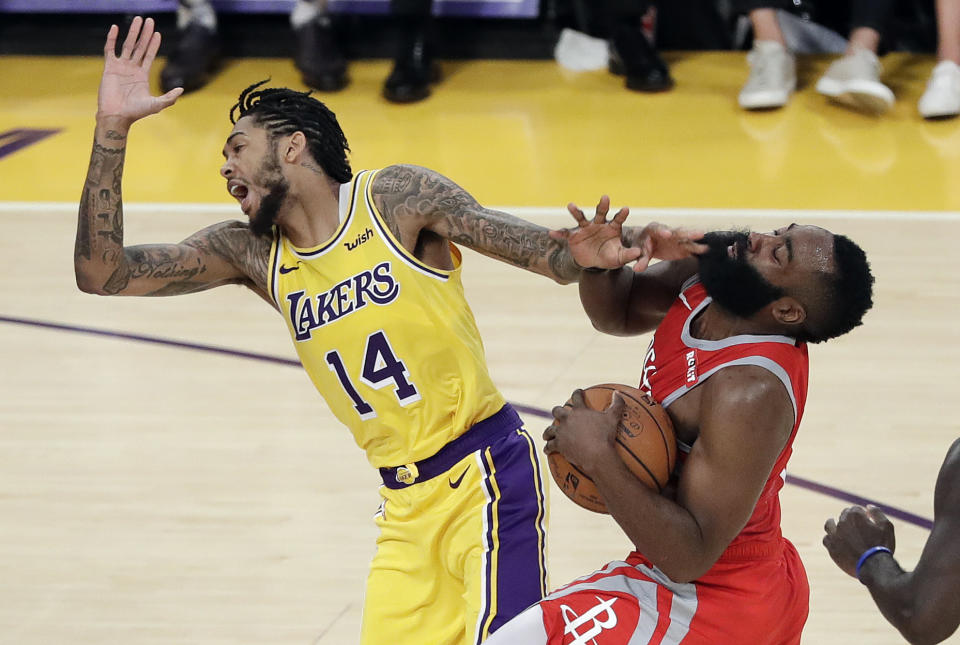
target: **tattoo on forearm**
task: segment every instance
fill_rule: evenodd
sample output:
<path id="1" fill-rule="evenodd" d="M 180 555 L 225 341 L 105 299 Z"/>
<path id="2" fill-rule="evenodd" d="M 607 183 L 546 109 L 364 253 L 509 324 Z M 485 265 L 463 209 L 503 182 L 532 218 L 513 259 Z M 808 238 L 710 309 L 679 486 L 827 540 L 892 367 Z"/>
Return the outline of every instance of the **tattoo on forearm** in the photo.
<path id="1" fill-rule="evenodd" d="M 517 266 L 534 270 L 562 280 L 575 280 L 580 274 L 564 243 L 551 239 L 547 229 L 518 219 L 507 214 L 484 209 L 464 190 L 449 180 L 429 170 L 405 166 L 392 166 L 380 172 L 375 179 L 374 195 L 383 216 L 391 230 L 400 240 L 400 229 L 396 221 L 402 217 L 441 217 L 444 221 L 448 239 L 499 258 Z"/>
<path id="2" fill-rule="evenodd" d="M 107 147 L 94 140 L 89 167 L 80 203 L 75 251 L 75 262 L 92 261 L 95 253 L 99 257 L 105 257 L 107 251 L 121 249 L 123 240 L 121 182 L 125 150 L 124 146 L 117 148 Z M 124 277 L 126 272 L 117 263 L 119 254 L 111 254 L 114 260 L 104 268 L 113 270 L 106 284 L 111 289 L 122 290 L 129 278 Z M 109 129 L 105 135 L 107 140 L 124 141 L 126 136 Z"/>
<path id="3" fill-rule="evenodd" d="M 80 204 L 80 214 L 78 220 L 78 228 L 75 246 L 75 258 L 91 259 L 91 246 L 90 221 L 86 214 L 88 212 L 91 189 L 84 186 L 84 188 Z"/>

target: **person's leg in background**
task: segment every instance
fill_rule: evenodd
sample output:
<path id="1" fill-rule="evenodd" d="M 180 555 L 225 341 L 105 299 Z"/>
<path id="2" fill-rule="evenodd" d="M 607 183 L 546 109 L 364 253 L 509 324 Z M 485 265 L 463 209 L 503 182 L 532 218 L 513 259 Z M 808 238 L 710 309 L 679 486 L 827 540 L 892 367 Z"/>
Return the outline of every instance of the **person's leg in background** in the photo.
<path id="1" fill-rule="evenodd" d="M 918 104 L 918 108 L 923 118 L 936 118 L 960 115 L 960 0 L 936 0 L 936 7 L 938 47 L 938 63 L 933 70 L 926 89 Z"/>
<path id="2" fill-rule="evenodd" d="M 843 57 L 831 64 L 816 86 L 817 91 L 844 105 L 876 114 L 887 112 L 894 104 L 894 93 L 880 81 L 881 67 L 877 54 L 883 32 L 891 15 L 894 0 L 853 0 L 852 23 L 848 47 Z"/>
<path id="3" fill-rule="evenodd" d="M 218 64 L 220 56 L 220 40 L 217 27 L 217 16 L 209 0 L 179 0 L 176 43 L 161 73 L 161 86 L 165 92 L 176 87 L 182 87 L 189 92 L 203 87 L 210 79 Z M 346 62 L 337 45 L 329 17 L 326 11 L 326 0 L 298 0 L 291 13 L 291 23 L 296 39 L 295 64 L 302 74 L 305 85 L 330 92 L 346 86 Z"/>
<path id="4" fill-rule="evenodd" d="M 391 0 L 390 5 L 391 16 L 394 23 L 398 46 L 392 71 L 384 83 L 383 94 L 389 101 L 397 103 L 408 103 L 423 100 L 430 95 L 430 84 L 439 81 L 440 75 L 439 67 L 434 61 L 434 42 L 432 8 L 432 0 Z"/>
<path id="5" fill-rule="evenodd" d="M 597 11 L 602 12 L 601 24 L 605 25 L 610 43 L 610 69 L 612 73 L 625 75 L 627 88 L 635 91 L 654 92 L 670 89 L 673 83 L 667 66 L 643 31 L 642 24 L 643 15 L 654 5 L 647 0 L 600 0 L 595 4 Z"/>
<path id="6" fill-rule="evenodd" d="M 177 37 L 174 49 L 168 57 L 160 76 L 162 92 L 167 92 L 176 87 L 183 87 L 186 92 L 198 89 L 208 82 L 218 63 L 220 54 L 220 44 L 217 29 L 217 16 L 209 0 L 179 0 L 177 15 Z"/>
<path id="7" fill-rule="evenodd" d="M 796 63 L 794 55 L 787 49 L 785 38 L 777 18 L 778 2 L 767 0 L 742 0 L 738 7 L 739 11 L 749 16 L 754 34 L 753 47 L 747 58 L 750 69 L 750 74 L 738 97 L 739 105 L 745 109 L 763 109 L 778 108 L 785 105 L 796 88 Z"/>
<path id="8" fill-rule="evenodd" d="M 302 75 L 303 81 L 307 86 L 323 91 L 336 91 L 344 88 L 347 84 L 347 62 L 338 44 L 337 37 L 327 10 L 327 0 L 299 0 L 289 16 L 296 40 L 295 65 Z"/>

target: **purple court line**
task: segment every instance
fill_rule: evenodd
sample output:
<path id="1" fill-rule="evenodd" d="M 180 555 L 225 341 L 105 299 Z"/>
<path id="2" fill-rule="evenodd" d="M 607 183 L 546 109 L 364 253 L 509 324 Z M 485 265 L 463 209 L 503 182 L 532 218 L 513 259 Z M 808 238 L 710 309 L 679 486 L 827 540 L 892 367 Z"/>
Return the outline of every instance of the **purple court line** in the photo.
<path id="1" fill-rule="evenodd" d="M 194 350 L 284 365 L 300 366 L 302 364 L 297 360 L 215 346 L 122 332 L 118 332 L 90 327 L 55 323 L 31 319 L 0 315 L 0 322 L 101 336 Z M 830 497 L 854 504 L 863 505 L 871 504 L 882 510 L 886 515 L 929 530 L 933 524 L 931 520 L 859 495 L 794 475 L 786 474 L 786 483 Z M 520 413 L 545 418 L 553 417 L 549 411 L 539 408 L 512 403 L 513 407 Z"/>
<path id="2" fill-rule="evenodd" d="M 263 354 L 248 352 L 215 346 L 122 332 L 118 332 L 82 326 L 55 323 L 30 319 L 4 316 L 0 315 L 0 322 L 88 334 L 109 337 L 193 350 L 286 365 L 301 366 L 301 361 Z"/>

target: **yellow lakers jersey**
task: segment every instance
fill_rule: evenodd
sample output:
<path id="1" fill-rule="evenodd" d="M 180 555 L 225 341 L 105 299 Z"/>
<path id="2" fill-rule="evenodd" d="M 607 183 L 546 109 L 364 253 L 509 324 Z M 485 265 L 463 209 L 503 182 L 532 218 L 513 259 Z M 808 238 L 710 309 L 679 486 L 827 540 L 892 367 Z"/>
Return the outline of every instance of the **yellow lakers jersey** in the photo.
<path id="1" fill-rule="evenodd" d="M 315 248 L 297 249 L 278 231 L 270 255 L 270 293 L 286 320 L 302 365 L 336 417 L 348 427 L 374 467 L 390 467 L 425 459 L 480 420 L 497 412 L 505 403 L 488 374 L 482 342 L 472 313 L 465 299 L 460 277 L 461 253 L 451 244 L 455 269 L 446 271 L 427 266 L 407 251 L 391 233 L 374 205 L 370 191 L 376 171 L 362 171 L 340 191 L 340 225 L 330 240 Z"/>

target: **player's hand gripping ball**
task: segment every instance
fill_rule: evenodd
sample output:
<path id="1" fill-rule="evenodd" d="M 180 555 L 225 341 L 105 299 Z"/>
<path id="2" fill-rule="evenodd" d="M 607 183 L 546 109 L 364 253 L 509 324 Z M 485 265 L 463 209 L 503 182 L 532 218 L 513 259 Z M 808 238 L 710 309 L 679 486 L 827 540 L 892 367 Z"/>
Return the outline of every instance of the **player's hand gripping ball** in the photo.
<path id="1" fill-rule="evenodd" d="M 676 460 L 676 439 L 671 421 L 665 409 L 640 390 L 626 385 L 616 384 L 602 384 L 583 389 L 585 404 L 592 410 L 603 411 L 611 404 L 613 391 L 618 391 L 625 402 L 623 413 L 617 429 L 616 449 L 630 471 L 642 482 L 655 491 L 661 492 L 668 482 Z M 589 510 L 600 513 L 607 513 L 606 505 L 594 482 L 581 470 L 556 451 L 547 456 L 551 473 L 560 488 L 572 501 Z"/>

